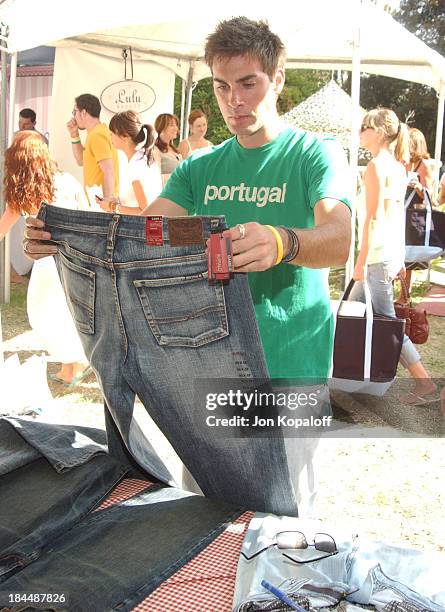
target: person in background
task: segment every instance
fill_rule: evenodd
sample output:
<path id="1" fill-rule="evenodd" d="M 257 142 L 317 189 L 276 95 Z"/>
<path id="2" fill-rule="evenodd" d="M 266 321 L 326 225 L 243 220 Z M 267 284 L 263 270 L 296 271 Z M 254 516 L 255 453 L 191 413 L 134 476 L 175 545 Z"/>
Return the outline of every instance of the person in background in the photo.
<path id="1" fill-rule="evenodd" d="M 177 116 L 167 113 L 163 113 L 158 116 L 155 121 L 155 129 L 158 135 L 155 144 L 154 157 L 160 168 L 164 186 L 174 170 L 181 162 L 183 158 L 176 147 L 172 142 L 179 136 L 179 122 Z"/>
<path id="2" fill-rule="evenodd" d="M 443 173 L 440 180 L 439 193 L 438 204 L 441 205 L 445 204 L 445 173 Z"/>
<path id="3" fill-rule="evenodd" d="M 189 137 L 180 142 L 178 149 L 184 160 L 195 150 L 212 146 L 211 142 L 204 138 L 207 132 L 208 124 L 207 118 L 204 112 L 198 109 L 191 111 L 188 119 L 189 129 Z"/>
<path id="4" fill-rule="evenodd" d="M 411 172 L 411 179 L 408 187 L 416 189 L 420 202 L 423 202 L 423 195 L 424 188 L 428 189 L 432 199 L 434 202 L 434 195 L 433 191 L 434 181 L 432 166 L 430 160 L 430 156 L 428 152 L 426 140 L 422 132 L 416 128 L 409 128 L 409 152 L 410 156 L 409 161 L 406 165 L 407 171 Z M 417 180 L 415 180 L 414 173 L 417 174 Z"/>
<path id="5" fill-rule="evenodd" d="M 117 152 L 112 144 L 110 131 L 106 125 L 100 122 L 101 105 L 99 100 L 96 96 L 87 93 L 76 97 L 71 119 L 67 122 L 67 128 L 71 138 L 72 152 L 79 166 L 83 166 L 84 186 L 89 197 L 90 203 L 94 203 L 93 195 L 106 198 L 111 198 L 118 195 L 119 191 L 118 176 L 118 159 Z M 78 130 L 87 130 L 87 136 L 83 147 Z"/>
<path id="6" fill-rule="evenodd" d="M 409 128 L 408 132 L 409 136 L 409 162 L 405 163 L 409 180 L 405 200 L 411 195 L 413 190 L 416 192 L 411 200 L 412 204 L 422 204 L 424 200 L 424 189 L 428 189 L 433 207 L 436 203 L 434 192 L 434 183 L 433 170 L 430 161 L 430 156 L 428 152 L 426 140 L 422 132 L 416 128 Z M 411 290 L 412 272 L 416 269 L 424 269 L 424 265 L 410 264 L 406 271 L 406 284 L 409 291 Z"/>
<path id="7" fill-rule="evenodd" d="M 19 127 L 19 131 L 34 131 L 41 136 L 46 145 L 48 145 L 48 140 L 45 135 L 40 132 L 36 129 L 36 114 L 34 110 L 30 108 L 24 108 L 19 113 L 19 118 L 18 123 Z"/>
<path id="8" fill-rule="evenodd" d="M 163 186 L 159 167 L 154 160 L 153 150 L 155 141 L 155 130 L 151 125 L 142 123 L 140 116 L 135 111 L 126 111 L 115 114 L 111 119 L 109 125 L 113 146 L 123 151 L 128 159 L 129 188 L 123 193 L 121 183 L 121 194 L 119 198 L 106 199 L 98 200 L 101 206 L 106 212 L 117 211 L 123 214 L 137 215 L 160 195 Z"/>
<path id="9" fill-rule="evenodd" d="M 364 176 L 366 207 L 365 214 L 360 216 L 361 234 L 360 248 L 352 278 L 357 281 L 367 280 L 371 295 L 373 308 L 376 313 L 395 318 L 393 287 L 393 280 L 399 275 L 404 279 L 405 233 L 405 214 L 404 203 L 407 180 L 405 166 L 409 158 L 409 138 L 407 126 L 399 120 L 392 110 L 384 108 L 370 110 L 365 116 L 361 127 L 360 140 L 361 146 L 369 150 L 373 156 L 366 169 Z M 399 398 L 402 403 L 413 405 L 427 404 L 438 400 L 437 387 L 423 365 L 419 353 L 407 335 L 404 335 L 400 361 L 415 380 L 415 385 L 412 391 Z M 353 300 L 354 287 L 351 296 Z"/>
<path id="10" fill-rule="evenodd" d="M 48 148 L 36 131 L 23 131 L 16 136 L 12 144 L 5 152 L 5 172 L 4 185 L 6 209 L 0 220 L 0 241 L 22 214 L 36 214 L 44 201 L 65 208 L 87 209 L 87 202 L 81 185 L 69 174 L 58 171 L 56 164 L 50 156 Z M 61 362 L 61 368 L 52 379 L 65 385 L 75 385 L 88 372 L 85 355 L 64 294 L 53 257 L 49 257 L 34 263 L 28 288 L 27 301 L 28 318 L 31 326 L 54 361 Z"/>

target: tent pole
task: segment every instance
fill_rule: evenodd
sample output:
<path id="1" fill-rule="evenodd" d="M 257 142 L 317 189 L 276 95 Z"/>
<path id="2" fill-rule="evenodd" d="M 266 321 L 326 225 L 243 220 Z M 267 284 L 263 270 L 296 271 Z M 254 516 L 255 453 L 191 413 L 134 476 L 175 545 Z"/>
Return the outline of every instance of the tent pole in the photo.
<path id="1" fill-rule="evenodd" d="M 360 14 L 361 0 L 355 8 L 356 12 L 354 22 L 352 63 L 351 86 L 352 109 L 350 143 L 350 156 L 349 160 L 352 180 L 351 191 L 352 203 L 351 226 L 352 237 L 350 250 L 345 272 L 345 288 L 353 276 L 355 253 L 355 235 L 358 168 L 359 134 L 360 110 Z"/>
<path id="2" fill-rule="evenodd" d="M 9 114 L 8 123 L 7 142 L 9 147 L 11 145 L 14 137 L 14 119 L 15 97 L 16 93 L 17 73 L 17 65 L 18 53 L 12 53 L 11 56 L 10 68 L 9 89 Z"/>
<path id="3" fill-rule="evenodd" d="M 190 62 L 190 65 L 187 79 L 186 88 L 186 97 L 185 112 L 184 129 L 183 138 L 187 138 L 188 134 L 188 117 L 191 111 L 192 96 L 193 86 L 193 78 L 194 66 L 193 62 Z"/>
<path id="4" fill-rule="evenodd" d="M 184 137 L 184 133 L 185 129 L 184 121 L 185 117 L 184 118 L 185 112 L 185 85 L 186 85 L 185 81 L 181 76 L 181 100 L 180 121 L 180 139 L 181 141 Z"/>
<path id="5" fill-rule="evenodd" d="M 3 185 L 4 171 L 4 155 L 7 143 L 6 124 L 7 79 L 7 53 L 3 50 L 6 45 L 4 41 L 0 39 L 1 71 L 0 106 L 1 111 L 0 118 L 0 185 Z M 0 303 L 9 303 L 10 299 L 10 265 L 9 236 L 6 235 L 4 240 L 0 241 Z M 0 189 L 0 216 L 4 213 L 5 207 L 3 189 Z"/>
<path id="6" fill-rule="evenodd" d="M 442 140 L 444 121 L 445 90 L 445 81 L 441 81 L 439 91 L 437 95 L 438 99 L 436 130 L 435 147 L 434 158 L 438 163 L 441 159 Z M 439 174 L 440 168 L 439 164 L 436 164 L 434 170 L 434 184 L 436 187 L 436 193 L 439 187 Z"/>

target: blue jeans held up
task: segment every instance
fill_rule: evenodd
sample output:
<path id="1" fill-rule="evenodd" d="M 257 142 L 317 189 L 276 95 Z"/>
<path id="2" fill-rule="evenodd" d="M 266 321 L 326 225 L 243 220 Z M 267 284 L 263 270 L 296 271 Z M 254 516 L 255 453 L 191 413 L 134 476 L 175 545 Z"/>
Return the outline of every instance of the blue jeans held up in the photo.
<path id="1" fill-rule="evenodd" d="M 39 214 L 60 250 L 56 261 L 69 304 L 87 356 L 98 377 L 108 408 L 127 448 L 138 463 L 151 474 L 163 479 L 150 447 L 134 419 L 134 403 L 136 393 L 151 416 L 169 440 L 205 495 L 247 507 L 296 516 L 297 498 L 291 471 L 296 469 L 287 455 L 283 435 L 279 430 L 270 438 L 240 438 L 229 431 L 223 436 L 206 425 L 205 406 L 198 405 L 195 395 L 197 379 L 267 379 L 268 375 L 246 275 L 238 274 L 226 285 L 209 285 L 204 243 L 173 246 L 169 219 L 162 218 L 162 246 L 148 246 L 146 240 L 146 218 L 69 210 L 43 205 Z M 191 220 L 202 224 L 204 242 L 209 235 L 212 223 L 225 227 L 224 217 L 195 217 Z M 109 441 L 110 447 L 117 447 L 114 439 Z"/>

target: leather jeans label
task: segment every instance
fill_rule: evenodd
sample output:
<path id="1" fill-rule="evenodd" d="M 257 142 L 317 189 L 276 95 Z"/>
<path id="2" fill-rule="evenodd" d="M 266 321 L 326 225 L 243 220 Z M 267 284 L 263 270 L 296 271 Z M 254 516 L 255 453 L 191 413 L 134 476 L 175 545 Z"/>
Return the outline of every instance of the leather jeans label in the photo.
<path id="1" fill-rule="evenodd" d="M 203 228 L 201 219 L 196 217 L 180 217 L 176 218 L 169 218 L 168 221 L 170 246 L 196 245 L 200 244 L 204 244 Z"/>

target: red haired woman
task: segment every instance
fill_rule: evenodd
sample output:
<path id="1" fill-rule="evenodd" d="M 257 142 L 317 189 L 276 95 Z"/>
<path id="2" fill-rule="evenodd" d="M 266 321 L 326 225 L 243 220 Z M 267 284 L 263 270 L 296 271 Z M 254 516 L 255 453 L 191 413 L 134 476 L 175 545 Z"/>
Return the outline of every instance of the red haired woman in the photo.
<path id="1" fill-rule="evenodd" d="M 207 117 L 204 112 L 198 109 L 194 109 L 190 114 L 188 119 L 189 127 L 189 137 L 180 142 L 178 149 L 184 159 L 197 149 L 210 147 L 213 144 L 208 140 L 204 138 L 207 132 L 208 124 Z"/>
<path id="2" fill-rule="evenodd" d="M 46 202 L 65 208 L 87 208 L 87 202 L 81 186 L 71 175 L 58 171 L 56 164 L 50 155 L 47 146 L 39 134 L 34 131 L 21 131 L 16 136 L 12 144 L 5 152 L 5 165 L 4 188 L 6 209 L 0 220 L 0 241 L 22 215 L 33 215 L 37 213 L 42 203 Z M 82 375 L 86 372 L 84 352 L 64 295 L 53 257 L 47 257 L 34 263 L 28 288 L 27 305 L 29 321 L 33 330 L 37 333 L 53 360 L 61 362 L 61 368 L 53 378 L 59 382 L 69 385 L 79 382 Z"/>

